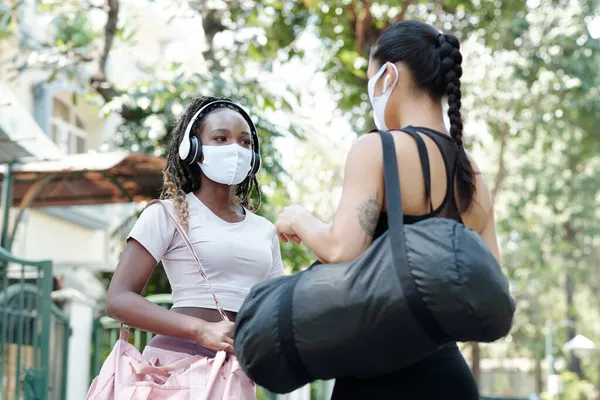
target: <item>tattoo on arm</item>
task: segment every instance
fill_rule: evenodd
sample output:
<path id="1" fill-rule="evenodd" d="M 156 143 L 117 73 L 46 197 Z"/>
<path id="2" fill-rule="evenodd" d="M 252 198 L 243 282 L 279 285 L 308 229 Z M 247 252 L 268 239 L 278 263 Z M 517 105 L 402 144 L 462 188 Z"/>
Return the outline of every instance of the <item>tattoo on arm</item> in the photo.
<path id="1" fill-rule="evenodd" d="M 368 200 L 358 208 L 358 215 L 360 224 L 363 230 L 367 235 L 367 239 L 374 236 L 376 227 L 378 222 L 380 212 L 379 207 L 378 196 L 378 192 L 375 197 Z"/>

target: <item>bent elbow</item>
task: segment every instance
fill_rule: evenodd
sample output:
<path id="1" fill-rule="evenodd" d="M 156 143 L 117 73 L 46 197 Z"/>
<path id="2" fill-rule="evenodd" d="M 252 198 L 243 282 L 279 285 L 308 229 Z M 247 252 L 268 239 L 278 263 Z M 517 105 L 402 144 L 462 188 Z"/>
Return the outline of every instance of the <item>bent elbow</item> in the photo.
<path id="1" fill-rule="evenodd" d="M 366 249 L 360 248 L 350 248 L 347 246 L 331 246 L 329 250 L 324 254 L 320 257 L 322 262 L 325 264 L 340 264 L 356 260 Z"/>
<path id="2" fill-rule="evenodd" d="M 119 304 L 122 303 L 116 298 L 119 297 L 114 295 L 110 295 L 106 297 L 105 311 L 106 315 L 110 317 L 110 318 L 117 319 L 117 317 L 120 313 L 121 308 Z"/>
<path id="3" fill-rule="evenodd" d="M 349 240 L 338 233 L 337 235 L 331 230 L 327 232 L 327 235 L 320 236 L 319 247 L 312 250 L 320 261 L 327 264 L 338 264 L 353 261 L 366 250 L 366 246 Z"/>
<path id="4" fill-rule="evenodd" d="M 107 299 L 105 306 L 105 314 L 109 317 L 114 319 L 115 309 L 115 308 L 114 304 Z"/>
<path id="5" fill-rule="evenodd" d="M 356 254 L 356 252 L 349 249 L 346 249 L 340 246 L 333 246 L 328 252 L 321 257 L 323 263 L 330 264 L 338 264 L 352 261 L 357 258 L 359 254 Z"/>

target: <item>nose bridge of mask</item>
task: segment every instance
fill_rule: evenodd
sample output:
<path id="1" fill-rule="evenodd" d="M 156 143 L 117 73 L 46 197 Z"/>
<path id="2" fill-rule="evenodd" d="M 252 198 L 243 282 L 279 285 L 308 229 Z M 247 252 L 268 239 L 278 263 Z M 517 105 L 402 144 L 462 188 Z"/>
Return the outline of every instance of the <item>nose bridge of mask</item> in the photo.
<path id="1" fill-rule="evenodd" d="M 236 149 L 235 156 L 236 160 L 235 165 L 239 167 L 239 165 L 241 162 L 242 156 L 241 158 L 241 153 L 243 149 L 244 148 L 240 145 L 236 143 L 237 146 L 239 146 L 234 149 Z"/>
<path id="2" fill-rule="evenodd" d="M 202 147 L 204 152 L 207 148 L 208 151 L 215 154 L 219 154 L 218 158 L 219 157 L 225 157 L 235 155 L 237 161 L 239 154 L 240 150 L 245 148 L 238 143 L 232 143 L 224 145 L 203 145 Z"/>

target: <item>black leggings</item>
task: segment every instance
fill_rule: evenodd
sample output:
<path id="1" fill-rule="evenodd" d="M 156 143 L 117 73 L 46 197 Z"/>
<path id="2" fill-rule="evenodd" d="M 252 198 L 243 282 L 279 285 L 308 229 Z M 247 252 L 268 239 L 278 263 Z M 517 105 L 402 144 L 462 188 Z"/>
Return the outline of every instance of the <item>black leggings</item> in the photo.
<path id="1" fill-rule="evenodd" d="M 414 365 L 395 373 L 371 379 L 346 378 L 336 380 L 335 386 L 331 400 L 479 400 L 479 395 L 477 385 L 470 369 L 456 345 L 452 344 L 444 347 L 432 355 Z"/>

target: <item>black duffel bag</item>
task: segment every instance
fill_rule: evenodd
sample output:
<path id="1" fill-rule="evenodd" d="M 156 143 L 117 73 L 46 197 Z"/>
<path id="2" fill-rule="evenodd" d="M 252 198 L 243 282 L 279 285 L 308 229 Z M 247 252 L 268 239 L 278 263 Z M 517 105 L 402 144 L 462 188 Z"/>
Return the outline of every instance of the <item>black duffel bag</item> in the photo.
<path id="1" fill-rule="evenodd" d="M 319 264 L 292 276 L 286 276 L 255 285 L 236 316 L 235 351 L 242 368 L 257 384 L 275 393 L 288 393 L 314 380 L 347 377 L 373 377 L 400 370 L 431 354 L 446 343 L 460 341 L 492 342 L 505 336 L 511 328 L 515 305 L 509 291 L 509 284 L 499 264 L 480 235 L 456 221 L 442 218 L 431 218 L 415 224 L 404 226 L 397 163 L 393 137 L 389 132 L 380 132 L 383 146 L 385 189 L 389 229 L 354 261 L 340 264 Z"/>

